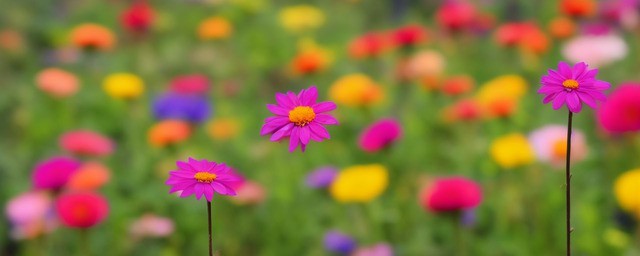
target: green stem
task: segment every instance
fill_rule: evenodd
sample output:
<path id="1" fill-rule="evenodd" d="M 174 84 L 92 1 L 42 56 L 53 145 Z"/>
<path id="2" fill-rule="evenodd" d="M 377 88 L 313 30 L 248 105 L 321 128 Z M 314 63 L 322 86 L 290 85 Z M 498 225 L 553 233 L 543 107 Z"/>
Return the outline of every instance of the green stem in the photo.
<path id="1" fill-rule="evenodd" d="M 571 145 L 572 121 L 573 113 L 569 110 L 568 120 L 567 139 L 566 162 L 566 170 L 565 174 L 566 188 L 566 255 L 569 256 L 571 255 L 571 233 L 572 231 L 570 219 L 571 209 L 570 185 L 571 173 L 570 169 Z"/>
<path id="2" fill-rule="evenodd" d="M 209 201 L 207 201 L 207 206 L 208 232 L 208 242 L 209 256 L 213 256 L 212 234 L 212 230 L 211 209 L 211 202 Z"/>
<path id="3" fill-rule="evenodd" d="M 79 233 L 80 237 L 80 246 L 79 255 L 82 256 L 88 256 L 92 255 L 91 252 L 90 247 L 89 230 L 85 228 L 81 229 Z"/>

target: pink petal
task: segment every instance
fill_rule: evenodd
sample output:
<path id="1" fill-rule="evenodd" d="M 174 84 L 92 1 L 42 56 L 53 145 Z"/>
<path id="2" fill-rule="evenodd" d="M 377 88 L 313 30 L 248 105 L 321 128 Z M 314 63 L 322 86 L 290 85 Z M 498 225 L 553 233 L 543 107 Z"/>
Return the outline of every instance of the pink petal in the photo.
<path id="1" fill-rule="evenodd" d="M 281 128 L 290 122 L 288 118 L 282 117 L 281 118 L 264 124 L 260 132 L 260 135 L 263 136 L 267 134 L 272 133 Z"/>
<path id="2" fill-rule="evenodd" d="M 333 125 L 338 124 L 338 121 L 334 117 L 327 114 L 317 114 L 315 120 L 314 118 L 314 122 L 317 122 L 321 124 L 329 125 Z"/>
<path id="3" fill-rule="evenodd" d="M 300 139 L 302 144 L 308 144 L 310 139 L 310 136 L 311 132 L 309 126 L 304 126 L 306 127 L 302 127 L 298 130 L 300 130 Z"/>
<path id="4" fill-rule="evenodd" d="M 565 102 L 567 95 L 567 93 L 563 91 L 559 93 L 558 93 L 556 97 L 554 99 L 552 105 L 554 110 L 556 110 L 562 107 L 562 106 Z"/>
<path id="5" fill-rule="evenodd" d="M 214 194 L 214 191 L 212 187 L 210 186 L 205 186 L 204 190 L 204 194 L 207 201 L 211 202 L 213 198 Z"/>
<path id="6" fill-rule="evenodd" d="M 304 152 L 305 152 L 307 144 L 301 144 L 301 151 Z"/>
<path id="7" fill-rule="evenodd" d="M 294 127 L 294 125 L 293 123 L 289 123 L 289 124 L 284 126 L 277 131 L 271 136 L 270 140 L 273 141 L 277 141 L 281 139 L 286 136 L 289 136 L 292 128 Z"/>
<path id="8" fill-rule="evenodd" d="M 192 166 L 185 162 L 179 161 L 176 162 L 177 167 L 183 170 L 186 170 L 195 171 L 195 170 Z"/>
<path id="9" fill-rule="evenodd" d="M 274 114 L 284 116 L 288 116 L 289 114 L 289 110 L 284 108 L 277 105 L 271 104 L 267 104 L 267 109 Z"/>
<path id="10" fill-rule="evenodd" d="M 571 77 L 575 80 L 579 80 L 577 79 L 582 76 L 585 71 L 587 67 L 586 63 L 582 62 L 578 62 L 580 63 L 575 64 L 573 68 L 573 77 Z"/>
<path id="11" fill-rule="evenodd" d="M 289 109 L 295 108 L 295 106 L 291 100 L 287 97 L 287 95 L 280 93 L 276 93 L 276 100 L 278 104 L 286 108 L 290 108 Z"/>
<path id="12" fill-rule="evenodd" d="M 536 92 L 540 94 L 545 94 L 556 93 L 560 91 L 564 90 L 564 88 L 560 86 L 543 86 Z"/>
<path id="13" fill-rule="evenodd" d="M 194 186 L 192 186 L 187 188 L 182 191 L 180 197 L 183 197 L 181 198 L 187 197 L 193 194 L 194 194 Z"/>
<path id="14" fill-rule="evenodd" d="M 597 103 L 595 99 L 589 94 L 585 92 L 579 91 L 577 92 L 580 99 L 582 101 L 586 104 L 592 108 L 596 109 L 597 107 Z"/>
<path id="15" fill-rule="evenodd" d="M 304 92 L 304 94 L 300 96 L 301 104 L 302 105 L 310 106 L 315 104 L 317 99 L 318 93 L 317 89 L 315 86 L 311 86 L 311 87 L 305 90 L 303 90 Z"/>
<path id="16" fill-rule="evenodd" d="M 595 78 L 595 77 L 598 73 L 598 69 L 593 69 L 585 72 L 581 75 L 576 78 L 576 80 L 581 80 Z"/>
<path id="17" fill-rule="evenodd" d="M 204 188 L 202 184 L 200 183 L 198 183 L 194 186 L 195 190 L 195 195 L 198 200 L 201 198 L 204 192 Z"/>
<path id="18" fill-rule="evenodd" d="M 546 104 L 550 102 L 555 98 L 557 94 L 553 93 L 555 94 L 550 94 L 546 96 L 543 100 L 543 103 Z"/>
<path id="19" fill-rule="evenodd" d="M 315 123 L 312 122 L 309 126 L 311 133 L 316 135 L 320 138 L 323 139 L 328 139 L 330 138 L 330 134 L 329 133 L 325 127 L 319 124 Z"/>
<path id="20" fill-rule="evenodd" d="M 227 188 L 220 183 L 216 182 L 212 182 L 211 185 L 212 189 L 213 189 L 218 193 L 224 195 L 228 194 L 227 193 Z"/>
<path id="21" fill-rule="evenodd" d="M 573 79 L 573 75 L 571 69 L 571 67 L 565 62 L 560 62 L 558 66 L 558 70 L 562 76 L 566 79 Z"/>
<path id="22" fill-rule="evenodd" d="M 289 151 L 291 152 L 295 151 L 295 149 L 299 143 L 300 141 L 300 130 L 296 125 L 292 130 L 291 132 L 290 139 Z"/>
<path id="23" fill-rule="evenodd" d="M 321 102 L 321 103 L 313 105 L 312 108 L 316 114 L 321 113 L 331 111 L 337 108 L 336 104 L 332 102 Z"/>
<path id="24" fill-rule="evenodd" d="M 577 113 L 580 112 L 581 108 L 581 103 L 579 98 L 577 94 L 575 93 L 567 93 L 566 96 L 566 100 L 568 107 L 569 108 L 571 112 Z"/>
<path id="25" fill-rule="evenodd" d="M 300 102 L 298 98 L 295 93 L 291 92 L 287 92 L 287 96 L 291 102 L 292 102 L 294 106 L 299 106 L 300 104 Z"/>

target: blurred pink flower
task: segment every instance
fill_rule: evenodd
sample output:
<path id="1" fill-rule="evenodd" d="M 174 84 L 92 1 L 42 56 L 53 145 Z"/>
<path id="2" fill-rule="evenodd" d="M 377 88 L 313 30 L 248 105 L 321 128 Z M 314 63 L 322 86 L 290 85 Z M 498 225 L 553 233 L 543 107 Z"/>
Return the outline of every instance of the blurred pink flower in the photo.
<path id="1" fill-rule="evenodd" d="M 351 256 L 394 256 L 393 249 L 389 244 L 385 243 L 379 243 L 370 246 L 362 247 L 359 248 L 352 253 Z"/>
<path id="2" fill-rule="evenodd" d="M 81 163 L 73 158 L 57 156 L 58 157 L 53 157 L 38 163 L 32 173 L 32 184 L 35 189 L 48 189 L 57 190 L 63 187 L 69 180 L 74 173 L 78 170 L 81 165 Z"/>
<path id="3" fill-rule="evenodd" d="M 477 13 L 475 6 L 465 1 L 445 1 L 436 12 L 436 21 L 442 28 L 454 31 L 462 30 L 463 29 L 468 28 L 475 23 L 476 19 Z"/>
<path id="4" fill-rule="evenodd" d="M 36 221 L 42 220 L 51 207 L 51 199 L 46 192 L 40 191 L 30 191 L 19 195 L 9 200 L 6 205 L 5 212 L 8 219 L 15 224 L 25 224 Z"/>
<path id="5" fill-rule="evenodd" d="M 602 67 L 623 59 L 628 55 L 628 47 L 623 38 L 615 34 L 606 34 L 604 35 L 585 35 L 574 38 L 566 42 L 562 47 L 562 56 L 573 63 L 585 62 L 594 67 Z"/>
<path id="6" fill-rule="evenodd" d="M 598 120 L 602 128 L 607 131 L 613 133 L 633 132 L 640 131 L 640 84 L 636 83 L 623 83 L 610 94 L 607 101 L 602 105 L 598 112 Z"/>
<path id="7" fill-rule="evenodd" d="M 109 206 L 107 200 L 102 196 L 96 193 L 88 192 L 75 192 L 60 195 L 56 201 L 56 211 L 63 225 L 72 228 L 89 228 L 102 222 L 107 216 L 109 212 Z"/>
<path id="8" fill-rule="evenodd" d="M 565 163 L 567 143 L 566 142 L 567 127 L 562 125 L 547 125 L 532 132 L 529 136 L 529 140 L 533 148 L 536 155 L 536 158 L 543 162 L 551 164 L 555 166 L 561 166 Z M 586 143 L 584 134 L 581 131 L 574 128 L 572 135 L 572 147 L 571 158 L 572 162 L 578 162 L 585 159 L 588 149 Z"/>
<path id="9" fill-rule="evenodd" d="M 170 236 L 174 231 L 174 222 L 169 218 L 157 216 L 157 215 L 148 213 L 137 219 L 132 223 L 129 230 L 133 237 L 138 238 L 153 237 L 151 238 L 165 237 Z"/>
<path id="10" fill-rule="evenodd" d="M 207 93 L 210 89 L 210 83 L 208 78 L 204 75 L 197 74 L 178 76 L 171 80 L 170 91 L 177 93 L 184 94 L 192 94 L 203 95 Z"/>
<path id="11" fill-rule="evenodd" d="M 36 77 L 36 83 L 39 89 L 54 97 L 60 98 L 64 98 L 72 96 L 78 92 L 79 88 L 79 82 L 76 76 L 69 72 L 56 68 L 48 68 L 39 72 Z"/>
<path id="12" fill-rule="evenodd" d="M 266 197 L 266 191 L 264 187 L 260 183 L 252 181 L 244 181 L 240 187 L 236 190 L 237 194 L 236 196 L 231 198 L 232 202 L 241 205 L 253 205 L 262 203 Z"/>
<path id="13" fill-rule="evenodd" d="M 475 208 L 482 202 L 483 196 L 481 188 L 477 182 L 461 176 L 452 176 L 454 177 L 441 178 L 437 179 L 431 184 L 423 189 L 420 194 L 420 199 L 422 206 L 426 209 L 436 213 L 458 211 Z"/>
<path id="14" fill-rule="evenodd" d="M 367 152 L 375 152 L 380 150 L 390 145 L 399 139 L 402 135 L 402 128 L 400 124 L 396 120 L 392 119 L 382 119 L 367 127 L 360 135 L 358 144 L 361 149 Z"/>
<path id="15" fill-rule="evenodd" d="M 111 154 L 114 149 L 114 143 L 110 139 L 99 133 L 89 130 L 76 130 L 67 132 L 61 136 L 59 143 L 62 148 L 67 151 L 78 155 L 93 156 L 105 156 Z"/>

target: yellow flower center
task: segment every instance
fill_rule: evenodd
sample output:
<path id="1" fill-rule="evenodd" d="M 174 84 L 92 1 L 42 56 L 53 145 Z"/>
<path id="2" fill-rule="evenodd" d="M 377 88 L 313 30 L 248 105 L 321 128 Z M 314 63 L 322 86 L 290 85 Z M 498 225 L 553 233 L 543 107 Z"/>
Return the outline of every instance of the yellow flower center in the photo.
<path id="1" fill-rule="evenodd" d="M 579 84 L 576 80 L 570 79 L 566 79 L 562 84 L 564 88 L 569 89 L 575 89 L 579 88 Z"/>
<path id="2" fill-rule="evenodd" d="M 308 124 L 314 120 L 316 116 L 315 112 L 314 111 L 311 107 L 305 106 L 298 106 L 289 112 L 289 120 L 298 126 L 304 126 Z"/>
<path id="3" fill-rule="evenodd" d="M 195 179 L 199 182 L 206 183 L 210 183 L 216 179 L 217 177 L 217 175 L 212 173 L 206 172 L 197 172 L 194 176 Z"/>

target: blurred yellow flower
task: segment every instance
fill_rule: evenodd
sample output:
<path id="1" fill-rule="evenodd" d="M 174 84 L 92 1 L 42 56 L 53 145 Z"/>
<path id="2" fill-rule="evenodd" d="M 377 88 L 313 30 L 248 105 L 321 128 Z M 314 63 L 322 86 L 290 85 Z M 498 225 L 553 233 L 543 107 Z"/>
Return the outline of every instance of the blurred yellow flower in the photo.
<path id="1" fill-rule="evenodd" d="M 368 202 L 373 200 L 379 196 L 386 188 L 388 184 L 388 172 L 386 168 L 379 164 L 372 164 L 370 165 L 357 165 L 346 168 L 340 172 L 332 183 L 330 188 L 330 192 L 333 198 L 338 201 L 343 203 L 356 202 Z"/>
<path id="2" fill-rule="evenodd" d="M 490 154 L 494 161 L 502 167 L 507 169 L 529 164 L 534 161 L 534 153 L 532 148 L 527 139 L 524 135 L 517 133 L 513 133 L 500 137 L 493 141 L 490 148 Z"/>
<path id="3" fill-rule="evenodd" d="M 121 99 L 131 99 L 138 98 L 144 91 L 144 84 L 142 80 L 137 76 L 133 74 L 129 73 L 116 73 L 110 75 L 106 77 L 103 83 L 103 88 L 108 95 L 114 98 Z"/>
<path id="4" fill-rule="evenodd" d="M 222 141 L 231 139 L 237 136 L 239 132 L 240 124 L 236 119 L 230 118 L 220 118 L 212 120 L 208 123 L 207 128 L 208 133 L 213 139 Z"/>
<path id="5" fill-rule="evenodd" d="M 207 40 L 225 39 L 229 37 L 233 33 L 233 28 L 230 22 L 225 18 L 219 16 L 215 16 L 206 19 L 200 23 L 198 28 L 197 33 L 200 39 Z"/>
<path id="6" fill-rule="evenodd" d="M 640 168 L 628 171 L 624 173 L 616 179 L 614 186 L 614 192 L 617 200 L 622 209 L 636 215 L 634 216 L 640 219 Z"/>
<path id="7" fill-rule="evenodd" d="M 323 25 L 325 21 L 325 17 L 324 13 L 320 9 L 310 5 L 296 5 L 283 8 L 279 14 L 279 19 L 281 24 L 284 28 L 290 32 L 294 33 L 298 33 L 303 32 L 309 30 L 315 29 Z"/>
<path id="8" fill-rule="evenodd" d="M 383 98 L 383 93 L 381 88 L 370 78 L 363 74 L 357 73 L 344 76 L 340 78 L 330 86 L 329 97 L 338 104 L 354 107 L 369 106 L 379 103 Z"/>
<path id="9" fill-rule="evenodd" d="M 487 112 L 488 116 L 499 117 L 507 116 L 512 114 L 519 101 L 526 93 L 528 85 L 525 79 L 517 75 L 504 75 L 495 78 L 487 82 L 480 87 L 476 95 L 476 99 L 483 109 Z"/>

